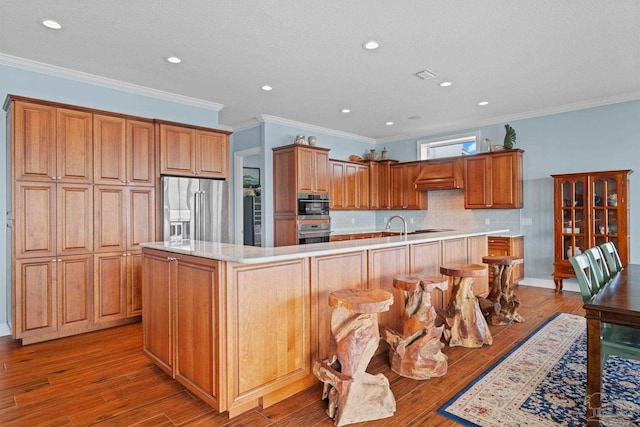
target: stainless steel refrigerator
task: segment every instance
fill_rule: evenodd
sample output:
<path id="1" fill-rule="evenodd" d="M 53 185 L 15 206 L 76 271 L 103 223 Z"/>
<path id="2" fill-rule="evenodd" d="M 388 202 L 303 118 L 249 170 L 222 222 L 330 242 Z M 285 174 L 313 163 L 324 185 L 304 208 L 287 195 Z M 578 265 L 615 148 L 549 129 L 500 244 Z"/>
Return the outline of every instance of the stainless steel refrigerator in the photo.
<path id="1" fill-rule="evenodd" d="M 229 243 L 229 203 L 228 182 L 219 180 L 209 179 L 162 176 L 161 181 L 162 186 L 163 226 L 163 241 L 178 241 L 188 239 Z"/>

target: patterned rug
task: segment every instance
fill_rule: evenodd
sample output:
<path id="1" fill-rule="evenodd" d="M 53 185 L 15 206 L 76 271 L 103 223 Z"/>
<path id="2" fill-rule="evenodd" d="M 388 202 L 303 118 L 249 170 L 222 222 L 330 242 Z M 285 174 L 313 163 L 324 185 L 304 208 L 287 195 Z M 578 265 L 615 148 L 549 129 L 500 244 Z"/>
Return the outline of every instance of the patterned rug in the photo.
<path id="1" fill-rule="evenodd" d="M 584 317 L 565 313 L 558 313 L 514 349 L 437 411 L 440 414 L 466 426 L 499 427 L 522 426 L 586 426 L 585 404 L 586 400 L 586 325 Z M 640 426 L 640 362 L 611 355 L 604 369 L 602 401 L 600 423 L 605 426 Z"/>

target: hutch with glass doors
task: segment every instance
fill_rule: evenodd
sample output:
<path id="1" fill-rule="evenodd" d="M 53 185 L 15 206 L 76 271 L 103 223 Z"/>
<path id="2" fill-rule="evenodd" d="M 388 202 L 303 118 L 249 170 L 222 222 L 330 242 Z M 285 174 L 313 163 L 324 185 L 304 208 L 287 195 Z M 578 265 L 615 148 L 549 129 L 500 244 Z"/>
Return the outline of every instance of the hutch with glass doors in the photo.
<path id="1" fill-rule="evenodd" d="M 618 170 L 614 171 L 591 172 L 555 175 L 551 175 L 554 179 L 554 270 L 553 274 L 556 292 L 561 291 L 564 278 L 575 278 L 575 274 L 569 260 L 573 256 L 582 252 L 591 247 L 600 245 L 605 242 L 612 242 L 616 246 L 623 264 L 627 264 L 629 259 L 628 206 L 628 176 L 632 170 Z"/>

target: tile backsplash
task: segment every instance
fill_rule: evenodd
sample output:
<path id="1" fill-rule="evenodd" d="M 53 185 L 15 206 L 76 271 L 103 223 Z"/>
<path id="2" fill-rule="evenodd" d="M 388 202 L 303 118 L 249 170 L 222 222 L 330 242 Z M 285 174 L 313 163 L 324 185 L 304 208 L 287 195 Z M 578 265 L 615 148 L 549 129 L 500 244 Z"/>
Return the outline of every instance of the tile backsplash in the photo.
<path id="1" fill-rule="evenodd" d="M 409 230 L 432 228 L 449 228 L 459 230 L 466 230 L 486 228 L 504 228 L 514 232 L 520 232 L 520 209 L 464 209 L 464 195 L 462 190 L 440 190 L 428 192 L 428 210 L 372 211 L 331 211 L 331 217 L 333 234 L 348 233 L 363 231 L 385 230 L 386 222 L 391 215 L 398 214 L 402 215 L 407 222 Z M 400 230 L 402 226 L 401 221 L 394 221 L 391 226 L 392 230 Z"/>

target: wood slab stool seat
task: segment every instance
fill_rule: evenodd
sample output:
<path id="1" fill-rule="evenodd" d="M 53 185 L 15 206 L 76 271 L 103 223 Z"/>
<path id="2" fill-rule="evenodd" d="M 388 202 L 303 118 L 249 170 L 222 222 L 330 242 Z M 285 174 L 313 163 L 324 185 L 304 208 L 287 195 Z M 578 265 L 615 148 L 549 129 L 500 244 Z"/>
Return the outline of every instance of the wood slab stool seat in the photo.
<path id="1" fill-rule="evenodd" d="M 472 286 L 475 277 L 486 276 L 487 269 L 485 265 L 475 264 L 452 264 L 439 267 L 442 275 L 449 276 L 452 292 L 446 311 L 439 313 L 444 319 L 447 326 L 443 334 L 450 346 L 481 347 L 485 344 L 490 345 L 494 342 L 487 323 L 480 309 L 478 301 L 473 292 Z"/>
<path id="2" fill-rule="evenodd" d="M 371 375 L 365 371 L 379 344 L 379 330 L 377 313 L 388 311 L 393 302 L 393 294 L 379 289 L 359 290 L 353 288 L 329 293 L 329 306 L 333 308 L 331 316 L 331 335 L 329 359 L 314 362 L 313 371 L 317 378 L 324 382 L 323 399 L 328 399 L 329 403 L 327 413 L 334 421 L 337 426 L 391 417 L 396 409 L 395 399 L 389 387 L 389 381 L 383 374 Z"/>
<path id="3" fill-rule="evenodd" d="M 441 350 L 444 345 L 440 340 L 445 325 L 435 326 L 436 312 L 431 302 L 431 292 L 437 288 L 445 291 L 448 287 L 448 279 L 441 277 L 433 277 L 418 275 L 399 275 L 394 278 L 393 286 L 403 292 L 404 302 L 404 310 L 400 316 L 399 331 L 394 331 L 385 327 L 381 328 L 382 338 L 390 345 L 389 358 L 392 370 L 402 376 L 418 380 L 442 376 L 448 371 L 447 356 L 443 354 Z"/>
<path id="4" fill-rule="evenodd" d="M 483 262 L 490 265 L 493 271 L 493 280 L 489 294 L 486 299 L 480 299 L 480 305 L 482 310 L 488 323 L 492 325 L 497 325 L 506 324 L 514 322 L 524 322 L 524 318 L 516 312 L 520 303 L 518 299 L 514 294 L 512 288 L 512 273 L 515 266 L 524 262 L 522 258 L 511 256 L 499 256 L 491 255 L 483 257 Z"/>

